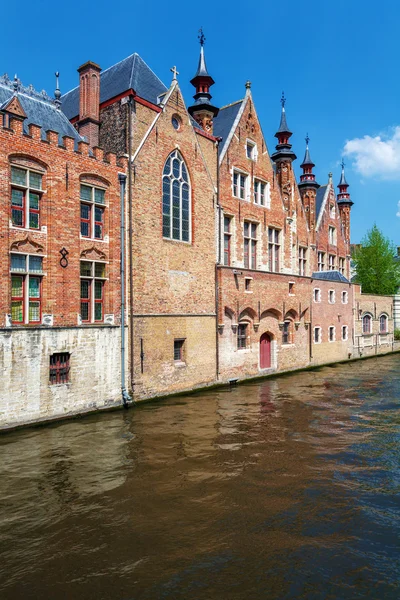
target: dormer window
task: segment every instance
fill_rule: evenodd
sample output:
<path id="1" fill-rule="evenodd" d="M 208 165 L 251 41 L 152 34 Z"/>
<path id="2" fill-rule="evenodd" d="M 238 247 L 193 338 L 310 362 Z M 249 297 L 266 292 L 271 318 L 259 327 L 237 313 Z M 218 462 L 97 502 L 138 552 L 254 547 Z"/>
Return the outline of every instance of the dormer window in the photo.
<path id="1" fill-rule="evenodd" d="M 246 152 L 247 158 L 248 158 L 252 160 L 256 160 L 257 156 L 256 145 L 255 143 L 248 140 L 247 139 L 246 146 Z"/>

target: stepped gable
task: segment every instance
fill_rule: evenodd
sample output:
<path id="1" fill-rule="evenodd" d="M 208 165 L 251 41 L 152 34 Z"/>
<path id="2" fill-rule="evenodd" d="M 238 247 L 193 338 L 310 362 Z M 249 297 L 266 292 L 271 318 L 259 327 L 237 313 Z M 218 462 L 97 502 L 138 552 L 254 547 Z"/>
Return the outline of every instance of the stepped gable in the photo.
<path id="1" fill-rule="evenodd" d="M 220 145 L 220 152 L 222 152 L 230 133 L 232 130 L 245 99 L 242 99 L 226 106 L 220 108 L 218 115 L 214 117 L 213 136 L 222 138 L 222 142 Z"/>
<path id="2" fill-rule="evenodd" d="M 29 134 L 29 125 L 34 124 L 42 127 L 42 138 L 46 140 L 46 130 L 56 131 L 59 135 L 59 142 L 62 143 L 62 136 L 68 136 L 74 138 L 77 142 L 83 139 L 65 116 L 59 109 L 54 99 L 48 96 L 45 91 L 39 92 L 34 89 L 32 85 L 27 87 L 23 86 L 19 80 L 15 79 L 12 81 L 6 74 L 0 77 L 0 106 L 4 110 L 13 98 L 17 98 L 26 115 L 23 122 L 23 127 L 24 133 Z"/>
<path id="3" fill-rule="evenodd" d="M 314 272 L 312 275 L 312 279 L 331 281 L 333 281 L 350 284 L 350 282 L 340 271 L 336 270 L 332 270 L 330 271 L 322 271 Z"/>
<path id="4" fill-rule="evenodd" d="M 128 90 L 132 89 L 138 96 L 154 104 L 158 102 L 158 96 L 166 92 L 167 88 L 136 52 L 118 63 L 106 69 L 100 73 L 100 104 L 109 100 Z M 69 119 L 73 119 L 79 115 L 79 85 L 77 87 L 68 92 L 61 97 L 62 105 L 62 110 Z"/>

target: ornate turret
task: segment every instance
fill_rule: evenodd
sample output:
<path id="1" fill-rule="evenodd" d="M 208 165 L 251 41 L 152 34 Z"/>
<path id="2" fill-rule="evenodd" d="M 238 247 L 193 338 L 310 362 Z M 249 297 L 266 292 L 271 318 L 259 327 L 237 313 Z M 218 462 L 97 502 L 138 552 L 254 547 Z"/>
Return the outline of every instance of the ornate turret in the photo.
<path id="1" fill-rule="evenodd" d="M 213 130 L 213 118 L 218 114 L 219 109 L 210 103 L 212 97 L 209 91 L 210 87 L 215 83 L 213 79 L 209 74 L 207 70 L 204 53 L 205 36 L 201 28 L 199 32 L 200 50 L 200 56 L 197 71 L 190 83 L 197 89 L 194 98 L 195 102 L 193 106 L 188 107 L 188 111 L 204 130 L 212 134 Z"/>
<path id="2" fill-rule="evenodd" d="M 297 158 L 294 152 L 291 150 L 292 146 L 289 142 L 289 140 L 292 134 L 287 124 L 286 114 L 285 107 L 286 100 L 282 91 L 281 106 L 282 106 L 281 113 L 281 118 L 279 128 L 275 135 L 278 140 L 278 144 L 276 146 L 276 152 L 271 156 L 272 160 L 276 162 L 281 159 L 288 160 L 291 162 Z"/>
<path id="3" fill-rule="evenodd" d="M 344 168 L 345 164 L 343 159 L 341 164 L 342 168 L 341 177 L 339 184 L 338 183 L 339 192 L 337 196 L 337 202 L 343 226 L 346 241 L 350 243 L 350 216 L 351 206 L 354 204 L 351 199 L 348 190 L 349 185 L 346 180 Z"/>
<path id="4" fill-rule="evenodd" d="M 302 164 L 300 165 L 303 170 L 303 174 L 300 176 L 300 181 L 298 185 L 299 189 L 310 188 L 318 188 L 319 186 L 315 179 L 315 175 L 313 172 L 313 168 L 316 164 L 312 162 L 310 155 L 309 148 L 309 139 L 308 134 L 305 139 L 306 143 L 306 147 L 305 154 Z"/>

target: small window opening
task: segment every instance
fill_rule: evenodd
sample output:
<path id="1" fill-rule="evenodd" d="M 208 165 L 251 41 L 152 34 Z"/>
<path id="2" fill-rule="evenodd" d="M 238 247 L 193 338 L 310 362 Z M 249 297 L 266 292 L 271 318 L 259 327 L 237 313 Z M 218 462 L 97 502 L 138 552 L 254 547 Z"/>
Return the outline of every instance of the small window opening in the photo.
<path id="1" fill-rule="evenodd" d="M 49 381 L 51 385 L 68 383 L 70 380 L 70 353 L 64 352 L 62 353 L 55 353 L 50 356 L 50 366 Z"/>

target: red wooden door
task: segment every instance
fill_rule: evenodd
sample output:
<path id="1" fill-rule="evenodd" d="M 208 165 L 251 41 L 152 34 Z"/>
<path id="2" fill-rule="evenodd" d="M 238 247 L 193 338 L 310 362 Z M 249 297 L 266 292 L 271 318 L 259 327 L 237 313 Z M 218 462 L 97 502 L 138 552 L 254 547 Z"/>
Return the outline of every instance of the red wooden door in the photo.
<path id="1" fill-rule="evenodd" d="M 260 368 L 262 369 L 271 367 L 271 338 L 268 333 L 264 333 L 260 339 Z"/>

